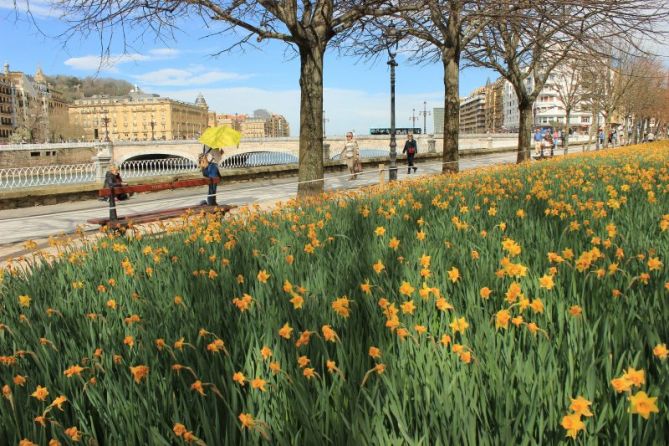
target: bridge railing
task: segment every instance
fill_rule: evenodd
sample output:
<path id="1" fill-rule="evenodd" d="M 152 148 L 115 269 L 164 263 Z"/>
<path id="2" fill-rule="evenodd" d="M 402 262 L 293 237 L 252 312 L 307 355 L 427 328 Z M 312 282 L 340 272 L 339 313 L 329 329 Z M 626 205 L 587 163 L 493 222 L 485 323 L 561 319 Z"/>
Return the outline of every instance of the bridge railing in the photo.
<path id="1" fill-rule="evenodd" d="M 0 169 L 0 190 L 54 185 L 75 184 L 95 181 L 96 167 L 92 162 L 87 164 L 59 165 L 27 167 L 10 168 Z"/>
<path id="2" fill-rule="evenodd" d="M 166 158 L 164 159 L 159 159 L 139 160 L 127 161 L 121 164 L 120 168 L 120 172 L 123 179 L 167 175 L 188 172 L 193 172 L 198 170 L 198 166 L 190 160 L 185 158 Z"/>
<path id="3" fill-rule="evenodd" d="M 54 143 L 32 144 L 0 144 L 0 151 L 27 151 L 50 150 L 60 149 L 79 148 L 92 148 L 105 145 L 105 143 L 97 142 L 74 142 L 70 143 Z"/>

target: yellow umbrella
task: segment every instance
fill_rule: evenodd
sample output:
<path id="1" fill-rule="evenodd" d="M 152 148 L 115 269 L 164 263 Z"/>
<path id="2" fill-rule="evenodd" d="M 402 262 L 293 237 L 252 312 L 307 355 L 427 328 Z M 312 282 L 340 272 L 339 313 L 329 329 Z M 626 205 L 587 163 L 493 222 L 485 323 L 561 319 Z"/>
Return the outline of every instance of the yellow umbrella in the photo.
<path id="1" fill-rule="evenodd" d="M 241 138 L 241 133 L 227 126 L 220 126 L 216 127 L 210 127 L 201 135 L 198 141 L 214 149 L 219 149 L 225 147 L 229 147 L 238 146 Z"/>

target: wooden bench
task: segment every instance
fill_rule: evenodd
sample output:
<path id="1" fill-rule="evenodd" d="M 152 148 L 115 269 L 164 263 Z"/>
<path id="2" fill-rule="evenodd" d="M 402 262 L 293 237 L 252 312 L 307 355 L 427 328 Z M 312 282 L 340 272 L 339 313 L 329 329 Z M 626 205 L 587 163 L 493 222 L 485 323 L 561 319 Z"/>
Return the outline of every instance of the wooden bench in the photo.
<path id="1" fill-rule="evenodd" d="M 182 180 L 170 182 L 121 186 L 99 189 L 98 196 L 109 198 L 109 218 L 95 218 L 87 220 L 88 223 L 116 229 L 126 228 L 131 225 L 153 222 L 178 217 L 189 211 L 198 212 L 203 211 L 209 213 L 220 212 L 224 215 L 237 206 L 231 205 L 196 205 L 130 214 L 119 217 L 116 210 L 117 195 L 144 192 L 151 192 L 209 185 L 220 183 L 220 178 L 203 178 Z"/>

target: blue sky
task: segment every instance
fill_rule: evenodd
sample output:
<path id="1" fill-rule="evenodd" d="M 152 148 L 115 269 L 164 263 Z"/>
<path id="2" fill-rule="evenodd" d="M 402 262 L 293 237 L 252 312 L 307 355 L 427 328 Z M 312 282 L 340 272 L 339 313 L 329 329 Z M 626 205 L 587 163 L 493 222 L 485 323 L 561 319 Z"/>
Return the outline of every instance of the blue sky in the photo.
<path id="1" fill-rule="evenodd" d="M 111 57 L 100 67 L 101 46 L 97 36 L 71 38 L 66 42 L 56 37 L 65 27 L 41 0 L 29 3 L 38 28 L 21 11 L 15 12 L 13 0 L 0 0 L 0 64 L 9 63 L 11 70 L 33 73 L 39 65 L 47 75 L 61 74 L 120 78 L 137 85 L 144 91 L 190 102 L 201 92 L 212 110 L 222 113 L 251 113 L 260 107 L 284 115 L 291 125 L 291 134 L 296 137 L 299 124 L 299 61 L 281 42 L 267 42 L 259 49 L 249 47 L 243 51 L 212 55 L 234 42 L 232 36 L 205 37 L 208 32 L 196 21 L 183 24 L 183 30 L 176 33 L 174 39 L 155 40 L 149 33 L 140 34 L 124 52 L 122 42 L 115 42 L 111 48 Z M 374 64 L 359 62 L 354 58 L 338 56 L 334 50 L 326 54 L 324 72 L 326 131 L 329 135 L 339 135 L 351 130 L 364 135 L 373 127 L 389 127 L 389 70 L 384 56 Z M 419 119 L 415 126 L 423 128 L 423 118 L 419 114 L 426 100 L 428 112 L 434 107 L 443 107 L 443 76 L 441 64 L 418 66 L 410 64 L 400 54 L 397 72 L 397 127 L 411 127 L 412 108 Z M 480 69 L 467 69 L 461 73 L 460 91 L 463 95 L 497 77 L 494 72 Z M 427 119 L 428 133 L 433 131 L 432 116 Z"/>

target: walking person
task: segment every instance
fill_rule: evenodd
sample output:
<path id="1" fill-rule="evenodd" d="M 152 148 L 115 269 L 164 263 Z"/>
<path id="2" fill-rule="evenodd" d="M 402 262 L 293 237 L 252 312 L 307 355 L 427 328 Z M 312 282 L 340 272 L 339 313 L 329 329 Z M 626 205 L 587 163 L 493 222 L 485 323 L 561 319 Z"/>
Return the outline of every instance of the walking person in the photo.
<path id="1" fill-rule="evenodd" d="M 346 137 L 346 141 L 343 149 L 340 153 L 340 158 L 346 162 L 350 174 L 349 179 L 350 180 L 356 179 L 359 173 L 362 172 L 362 166 L 360 160 L 360 153 L 358 143 L 354 138 L 352 132 L 347 132 Z"/>
<path id="2" fill-rule="evenodd" d="M 553 137 L 553 146 L 551 147 L 550 156 L 553 157 L 554 155 L 554 151 L 556 152 L 558 147 L 560 135 L 557 129 L 558 128 L 554 129 L 552 137 Z"/>
<path id="3" fill-rule="evenodd" d="M 407 163 L 408 169 L 407 173 L 411 175 L 411 170 L 413 167 L 414 173 L 418 170 L 414 165 L 414 158 L 417 152 L 417 142 L 413 138 L 413 134 L 409 133 L 407 136 L 407 140 L 404 146 L 403 153 L 407 153 Z"/>
<path id="4" fill-rule="evenodd" d="M 210 150 L 200 156 L 200 166 L 203 176 L 212 179 L 221 178 L 221 176 L 214 156 Z M 206 205 L 217 206 L 216 192 L 217 190 L 217 184 L 212 182 L 208 186 L 208 191 Z"/>
<path id="5" fill-rule="evenodd" d="M 537 127 L 534 134 L 533 138 L 535 145 L 535 156 L 537 157 L 541 157 L 542 155 L 542 149 L 543 137 L 539 128 Z"/>
<path id="6" fill-rule="evenodd" d="M 544 133 L 543 141 L 542 146 L 540 158 L 544 158 L 543 152 L 543 148 L 550 149 L 550 153 L 552 157 L 553 153 L 553 138 L 550 129 L 547 129 Z"/>

